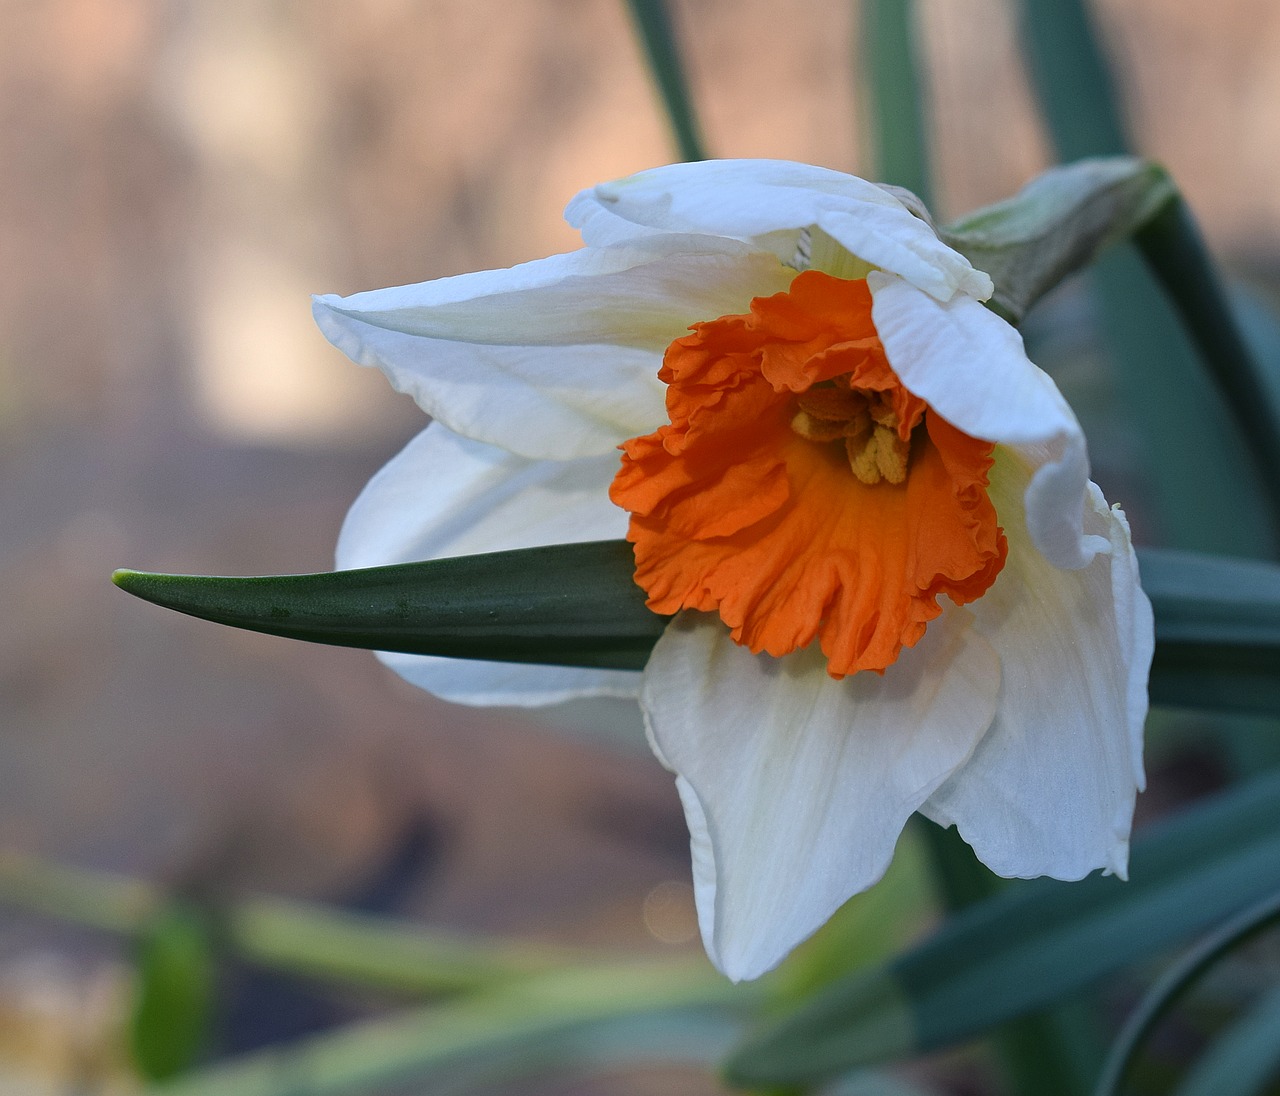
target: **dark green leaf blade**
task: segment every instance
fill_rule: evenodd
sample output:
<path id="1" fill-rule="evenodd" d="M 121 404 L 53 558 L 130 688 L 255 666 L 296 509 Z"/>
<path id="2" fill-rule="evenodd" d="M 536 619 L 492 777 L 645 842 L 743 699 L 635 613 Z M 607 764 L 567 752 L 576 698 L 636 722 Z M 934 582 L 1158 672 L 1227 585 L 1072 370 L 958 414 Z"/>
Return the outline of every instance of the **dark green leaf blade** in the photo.
<path id="1" fill-rule="evenodd" d="M 1161 1021 L 1193 987 L 1229 954 L 1239 949 L 1280 921 L 1280 891 L 1276 891 L 1217 928 L 1166 969 L 1132 1012 L 1114 1043 L 1096 1087 L 1095 1096 L 1116 1096 L 1127 1089 L 1127 1082 L 1141 1050 Z"/>
<path id="2" fill-rule="evenodd" d="M 1109 65 L 1086 0 L 1024 0 L 1020 6 L 1021 36 L 1037 94 L 1059 156 L 1067 161 L 1128 151 L 1131 145 Z"/>
<path id="3" fill-rule="evenodd" d="M 354 571 L 250 578 L 168 575 L 122 570 L 114 578 L 121 588 L 148 601 L 217 623 L 313 642 L 416 654 L 602 668 L 642 669 L 667 620 L 645 608 L 643 592 L 633 583 L 631 547 L 620 540 L 543 547 Z M 1280 566 L 1254 561 L 1149 549 L 1139 552 L 1144 584 L 1155 606 L 1157 647 L 1151 682 L 1153 702 L 1252 712 L 1272 712 L 1280 701 Z"/>
<path id="4" fill-rule="evenodd" d="M 1153 703 L 1265 714 L 1280 711 L 1280 566 L 1257 561 L 1168 550 L 1147 549 L 1139 552 L 1143 586 L 1152 600 L 1156 622 L 1156 649 L 1149 690 Z"/>
<path id="5" fill-rule="evenodd" d="M 1280 988 L 1273 988 L 1252 1008 L 1215 1038 L 1205 1053 L 1193 1065 L 1179 1084 L 1175 1096 L 1265 1096 L 1268 1091 L 1274 1093 L 1274 1082 L 1280 1075 Z"/>
<path id="6" fill-rule="evenodd" d="M 927 1051 L 971 1038 L 1015 1017 L 1053 1003 L 1121 967 L 1150 956 L 1211 925 L 1280 887 L 1280 773 L 1238 788 L 1167 823 L 1134 846 L 1129 883 L 1096 876 L 1071 885 L 1043 879 L 1011 886 L 1006 892 L 953 918 L 922 945 L 879 968 L 850 975 L 756 1035 L 729 1060 L 727 1073 L 736 1083 L 759 1086 L 816 1082 L 866 1064 Z"/>
<path id="7" fill-rule="evenodd" d="M 119 587 L 148 601 L 198 617 L 240 628 L 327 644 L 461 658 L 641 670 L 667 619 L 646 609 L 644 592 L 631 580 L 634 564 L 631 548 L 624 540 L 551 546 L 352 571 L 248 578 L 170 575 L 121 570 L 113 578 Z"/>
<path id="8" fill-rule="evenodd" d="M 678 37 L 665 0 L 629 0 L 628 4 L 636 30 L 641 38 L 650 71 L 661 95 L 681 159 L 685 161 L 699 161 L 707 158 L 682 59 Z"/>
<path id="9" fill-rule="evenodd" d="M 932 181 L 925 99 L 919 76 L 918 45 L 916 37 L 916 12 L 913 0 L 866 0 L 860 5 L 859 68 L 865 75 L 865 92 L 872 117 L 868 135 L 876 176 L 881 182 L 910 189 L 927 206 L 932 206 Z"/>
<path id="10" fill-rule="evenodd" d="M 1238 424 L 1277 522 L 1280 522 L 1280 479 L 1274 473 L 1280 466 L 1280 409 L 1274 401 L 1274 378 L 1265 361 L 1258 356 L 1233 308 L 1227 290 L 1188 206 L 1180 198 L 1167 203 L 1134 234 L 1134 241 L 1153 274 L 1177 310 L 1187 335 L 1193 340 L 1208 371 Z"/>
<path id="11" fill-rule="evenodd" d="M 1145 246 L 1149 265 L 1145 269 L 1132 248 L 1123 246 L 1102 257 L 1091 275 L 1102 332 L 1113 357 L 1122 396 L 1130 408 L 1143 439 L 1163 541 L 1181 548 L 1271 558 L 1277 552 L 1277 515 L 1268 512 L 1267 464 L 1252 468 L 1247 439 L 1257 453 L 1266 451 L 1265 439 L 1249 425 L 1259 417 L 1251 407 L 1241 419 L 1239 403 L 1229 409 L 1250 432 L 1243 436 L 1232 422 L 1221 381 L 1230 377 L 1225 393 L 1230 398 L 1252 366 L 1241 362 L 1213 362 L 1213 377 L 1207 374 L 1184 324 L 1196 325 L 1195 314 L 1176 314 L 1151 273 L 1152 237 Z M 1058 156 L 1065 161 L 1132 151 L 1122 106 L 1089 0 L 1021 0 L 1021 30 L 1031 81 Z"/>

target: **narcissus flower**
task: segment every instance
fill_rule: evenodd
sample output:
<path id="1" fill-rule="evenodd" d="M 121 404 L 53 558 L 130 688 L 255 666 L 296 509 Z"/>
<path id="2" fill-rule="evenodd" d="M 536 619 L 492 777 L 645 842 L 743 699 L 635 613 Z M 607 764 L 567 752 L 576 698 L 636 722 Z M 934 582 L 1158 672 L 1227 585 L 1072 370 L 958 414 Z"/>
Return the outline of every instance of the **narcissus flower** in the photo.
<path id="1" fill-rule="evenodd" d="M 480 704 L 543 704 L 583 695 L 639 695 L 654 752 L 673 772 L 690 826 L 699 917 L 708 954 L 733 979 L 758 977 L 884 871 L 913 811 L 957 829 L 988 866 L 1003 876 L 1079 878 L 1097 868 L 1124 875 L 1135 791 L 1142 786 L 1141 736 L 1154 635 L 1124 517 L 1091 482 L 1080 426 L 1050 379 L 1026 358 L 1018 333 L 982 305 L 992 283 L 886 189 L 839 172 L 778 161 L 721 161 L 661 168 L 579 193 L 566 210 L 585 248 L 520 266 L 314 303 L 323 333 L 359 363 L 378 366 L 435 420 L 376 476 L 351 510 L 337 549 L 341 568 L 627 535 L 636 548 L 637 578 L 656 612 L 676 613 L 642 674 L 383 655 L 407 679 L 450 700 Z"/>

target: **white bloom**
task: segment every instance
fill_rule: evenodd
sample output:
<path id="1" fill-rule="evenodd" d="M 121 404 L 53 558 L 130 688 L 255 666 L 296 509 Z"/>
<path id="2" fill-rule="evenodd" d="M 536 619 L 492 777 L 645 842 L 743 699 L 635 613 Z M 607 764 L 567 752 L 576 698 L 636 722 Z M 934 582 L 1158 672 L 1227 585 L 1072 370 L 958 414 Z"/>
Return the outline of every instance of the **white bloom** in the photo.
<path id="1" fill-rule="evenodd" d="M 708 954 L 731 979 L 758 977 L 885 870 L 902 827 L 915 810 L 958 829 L 984 862 L 1003 876 L 1078 878 L 1097 868 L 1124 875 L 1135 791 L 1142 786 L 1141 738 L 1154 633 L 1124 518 L 1090 481 L 1082 431 L 1051 380 L 1026 358 L 1019 334 L 981 305 L 992 284 L 885 190 L 842 173 L 779 161 L 725 161 L 664 167 L 579 193 L 565 213 L 587 243 L 582 250 L 512 268 L 315 302 L 315 317 L 328 338 L 360 364 L 377 365 L 436 420 L 376 476 L 351 510 L 337 548 L 343 568 L 627 535 L 629 515 L 608 500 L 621 444 L 666 428 L 665 386 L 657 377 L 665 350 L 694 324 L 748 313 L 752 300 L 788 292 L 805 264 L 843 279 L 865 278 L 875 333 L 908 401 L 923 400 L 934 423 L 985 453 L 995 446 L 987 493 L 1008 546 L 1002 571 L 989 529 L 983 566 L 999 576 L 971 592 L 940 563 L 935 587 L 913 589 L 912 616 L 878 661 L 846 662 L 842 680 L 828 674 L 828 654 L 857 632 L 860 652 L 884 621 L 878 597 L 884 558 L 822 577 L 821 604 L 792 652 L 775 657 L 737 645 L 716 613 L 683 611 L 664 632 L 643 674 L 385 655 L 384 660 L 412 682 L 456 702 L 542 704 L 582 695 L 639 695 L 655 754 L 674 772 L 691 831 L 699 917 Z M 711 542 L 769 523 L 715 507 Z M 756 619 L 803 596 L 784 583 L 753 592 Z M 742 497 L 786 496 L 785 476 L 768 461 Z M 903 425 L 896 474 L 924 465 L 924 445 Z M 927 507 L 904 540 L 911 562 L 935 541 Z M 851 464 L 875 450 L 866 426 L 848 449 Z M 847 628 L 834 589 L 868 618 Z M 731 595 L 699 589 L 729 620 Z M 907 491 L 913 480 L 902 486 L 857 486 L 857 491 Z M 884 581 L 910 587 L 914 571 Z"/>

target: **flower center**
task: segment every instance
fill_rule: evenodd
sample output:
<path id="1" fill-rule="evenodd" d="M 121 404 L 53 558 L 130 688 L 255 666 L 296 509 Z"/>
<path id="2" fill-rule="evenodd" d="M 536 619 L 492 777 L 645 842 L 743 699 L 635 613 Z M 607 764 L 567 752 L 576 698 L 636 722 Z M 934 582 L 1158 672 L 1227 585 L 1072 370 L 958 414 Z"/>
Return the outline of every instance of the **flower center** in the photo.
<path id="1" fill-rule="evenodd" d="M 667 385 L 668 424 L 622 445 L 624 456 L 609 495 L 632 514 L 628 534 L 635 548 L 637 583 L 647 592 L 649 608 L 664 614 L 690 609 L 718 613 L 736 642 L 777 657 L 819 642 L 832 676 L 884 669 L 924 634 L 926 624 L 941 612 L 940 594 L 961 605 L 985 593 L 1003 566 L 1007 546 L 986 490 L 994 446 L 960 433 L 904 387 L 888 361 L 872 320 L 870 292 L 864 279 L 845 280 L 814 270 L 799 273 L 787 292 L 751 301 L 751 312 L 702 322 L 668 348 L 659 376 Z"/>
<path id="2" fill-rule="evenodd" d="M 874 390 L 853 388 L 848 375 L 841 375 L 797 395 L 794 399 L 796 411 L 791 420 L 791 429 L 805 440 L 821 443 L 841 442 L 850 467 L 860 483 L 872 486 L 884 480 L 894 485 L 904 483 L 907 473 L 911 441 L 900 436 L 898 415 L 886 393 Z"/>

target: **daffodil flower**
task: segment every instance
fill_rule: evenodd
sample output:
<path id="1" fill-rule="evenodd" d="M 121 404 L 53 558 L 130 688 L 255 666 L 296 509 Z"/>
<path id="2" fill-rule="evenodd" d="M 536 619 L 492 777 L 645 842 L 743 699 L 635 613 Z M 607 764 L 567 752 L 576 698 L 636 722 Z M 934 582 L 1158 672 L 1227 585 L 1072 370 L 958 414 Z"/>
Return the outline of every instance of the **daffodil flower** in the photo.
<path id="1" fill-rule="evenodd" d="M 731 979 L 753 978 L 772 967 L 848 899 L 880 878 L 913 811 L 950 826 L 1001 876 L 1076 879 L 1098 868 L 1124 876 L 1135 791 L 1142 787 L 1141 738 L 1154 633 L 1124 518 L 1089 480 L 1083 433 L 1052 381 L 1027 359 L 1018 333 L 982 305 L 993 285 L 890 191 L 840 172 L 779 161 L 724 161 L 663 167 L 581 192 L 566 209 L 586 247 L 512 268 L 315 301 L 324 334 L 358 363 L 377 366 L 435 420 L 375 477 L 350 511 L 337 551 L 344 568 L 627 535 L 652 609 L 675 614 L 642 673 L 384 656 L 408 680 L 450 700 L 478 704 L 542 704 L 585 695 L 639 695 L 654 753 L 673 772 L 691 831 L 696 899 L 707 953 Z"/>

